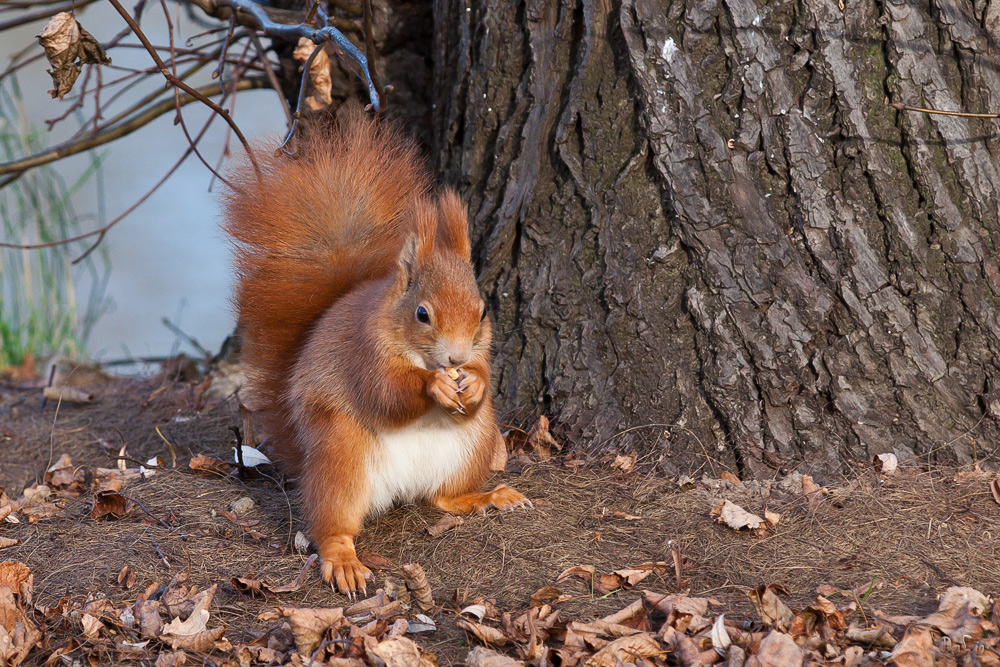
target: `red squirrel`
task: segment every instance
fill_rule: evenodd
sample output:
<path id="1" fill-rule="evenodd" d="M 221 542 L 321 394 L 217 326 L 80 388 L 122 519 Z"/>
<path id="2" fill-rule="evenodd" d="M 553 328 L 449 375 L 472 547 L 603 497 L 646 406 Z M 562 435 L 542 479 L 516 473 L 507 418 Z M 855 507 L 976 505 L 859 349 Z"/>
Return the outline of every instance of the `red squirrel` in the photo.
<path id="1" fill-rule="evenodd" d="M 490 387 L 491 325 L 471 267 L 467 213 L 457 194 L 447 187 L 432 192 L 431 179 L 414 142 L 395 129 L 355 109 L 346 111 L 329 129 L 315 129 L 301 141 L 296 158 L 271 150 L 256 151 L 260 172 L 247 163 L 232 173 L 233 189 L 224 197 L 225 229 L 233 241 L 237 278 L 235 300 L 252 405 L 261 414 L 277 463 L 289 476 L 298 478 L 310 530 L 321 558 L 323 579 L 352 597 L 373 576 L 356 555 L 354 540 L 365 518 L 400 503 L 424 500 L 447 512 L 464 513 L 531 505 L 525 497 L 505 484 L 481 493 L 495 448 L 504 446 L 495 418 Z"/>

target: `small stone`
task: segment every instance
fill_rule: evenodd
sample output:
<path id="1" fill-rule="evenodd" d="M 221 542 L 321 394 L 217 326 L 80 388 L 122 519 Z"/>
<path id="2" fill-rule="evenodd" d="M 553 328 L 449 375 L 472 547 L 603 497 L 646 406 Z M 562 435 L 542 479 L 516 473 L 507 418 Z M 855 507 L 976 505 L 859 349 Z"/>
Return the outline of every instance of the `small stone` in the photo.
<path id="1" fill-rule="evenodd" d="M 251 511 L 255 505 L 254 501 L 248 497 L 241 497 L 230 505 L 231 510 L 238 515 L 243 515 Z"/>

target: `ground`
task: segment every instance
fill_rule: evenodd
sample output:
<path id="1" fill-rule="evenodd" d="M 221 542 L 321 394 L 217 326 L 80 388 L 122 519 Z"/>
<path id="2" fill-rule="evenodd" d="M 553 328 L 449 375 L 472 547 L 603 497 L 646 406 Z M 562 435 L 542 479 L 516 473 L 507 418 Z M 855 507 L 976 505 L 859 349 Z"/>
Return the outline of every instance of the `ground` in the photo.
<path id="1" fill-rule="evenodd" d="M 613 466 L 614 456 L 526 461 L 515 458 L 492 483 L 506 482 L 534 500 L 534 509 L 474 516 L 436 538 L 426 532 L 442 515 L 428 507 L 402 506 L 368 523 L 357 543 L 364 560 L 382 562 L 375 588 L 405 563 L 421 563 L 433 590 L 437 631 L 414 638 L 442 664 L 462 663 L 475 639 L 455 624 L 460 602 L 492 598 L 500 611 L 524 611 L 537 590 L 554 584 L 564 569 L 592 564 L 600 574 L 649 562 L 666 562 L 632 590 L 591 591 L 580 577 L 558 583 L 571 598 L 558 605 L 570 619 L 587 620 L 605 617 L 637 599 L 642 589 L 662 593 L 686 592 L 711 599 L 713 613 L 748 624 L 759 621 L 746 594 L 759 585 L 781 584 L 790 608 L 801 608 L 815 598 L 817 586 L 831 585 L 867 613 L 927 615 L 937 607 L 938 596 L 952 585 L 970 586 L 988 595 L 1000 592 L 1000 505 L 992 497 L 987 473 L 923 467 L 906 461 L 894 475 L 884 476 L 872 462 L 859 462 L 850 475 L 815 480 L 823 489 L 808 497 L 795 474 L 762 481 L 729 482 L 711 458 L 687 480 L 660 477 L 654 456 L 648 455 L 627 472 Z M 233 434 L 228 428 L 241 423 L 234 399 L 198 399 L 195 385 L 153 378 L 117 381 L 92 388 L 98 400 L 88 405 L 42 405 L 39 389 L 0 388 L 0 484 L 14 500 L 65 453 L 76 468 L 113 468 L 123 443 L 131 467 L 159 455 L 168 469 L 128 483 L 122 492 L 133 505 L 125 518 L 93 520 L 91 494 L 69 495 L 58 510 L 34 523 L 0 524 L 0 536 L 21 542 L 0 552 L 0 560 L 22 561 L 34 575 L 34 604 L 46 606 L 91 593 L 131 601 L 146 581 L 165 584 L 184 571 L 201 589 L 218 583 L 213 612 L 232 643 L 247 642 L 269 625 L 257 615 L 283 607 L 345 607 L 352 603 L 322 583 L 315 567 L 297 592 L 254 598 L 233 586 L 232 577 L 267 579 L 273 586 L 293 581 L 307 558 L 293 548 L 294 535 L 304 528 L 293 490 L 282 488 L 274 471 L 244 478 L 197 473 L 187 467 L 192 456 L 202 454 L 232 461 Z M 722 526 L 711 513 L 725 498 L 762 517 L 765 510 L 781 515 L 776 525 L 760 534 Z M 252 498 L 255 508 L 235 522 L 229 506 L 242 496 Z M 126 591 L 117 579 L 126 564 L 136 573 L 136 590 Z M 40 664 L 48 654 L 40 649 L 29 658 Z"/>

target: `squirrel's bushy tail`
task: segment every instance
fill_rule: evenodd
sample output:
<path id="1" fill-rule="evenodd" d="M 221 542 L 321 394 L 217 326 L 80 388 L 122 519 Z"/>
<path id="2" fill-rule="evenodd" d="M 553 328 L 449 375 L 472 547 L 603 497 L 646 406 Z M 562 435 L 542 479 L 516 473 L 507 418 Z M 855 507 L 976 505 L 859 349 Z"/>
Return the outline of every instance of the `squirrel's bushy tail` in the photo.
<path id="1" fill-rule="evenodd" d="M 235 302 L 250 387 L 246 402 L 254 408 L 264 407 L 265 428 L 275 439 L 275 452 L 294 475 L 299 456 L 291 435 L 286 391 L 296 359 L 315 321 L 339 298 L 360 282 L 385 276 L 394 270 L 405 231 L 401 228 L 408 209 L 427 193 L 431 181 L 413 141 L 402 136 L 396 129 L 372 119 L 357 108 L 346 112 L 327 128 L 312 128 L 295 158 L 276 153 L 272 146 L 256 152 L 261 174 L 247 161 L 230 175 L 233 187 L 224 198 L 225 230 L 233 241 L 237 279 Z"/>

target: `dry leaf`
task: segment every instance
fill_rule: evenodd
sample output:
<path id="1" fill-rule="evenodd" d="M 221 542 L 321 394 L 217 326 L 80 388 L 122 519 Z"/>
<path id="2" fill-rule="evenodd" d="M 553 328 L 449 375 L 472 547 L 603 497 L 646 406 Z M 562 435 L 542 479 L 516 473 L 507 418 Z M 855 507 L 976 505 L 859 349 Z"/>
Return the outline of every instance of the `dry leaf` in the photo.
<path id="1" fill-rule="evenodd" d="M 921 623 L 936 627 L 954 642 L 964 646 L 970 641 L 974 642 L 984 635 L 983 620 L 986 609 L 986 597 L 976 589 L 954 586 L 947 589 L 940 599 L 937 611 L 923 619 Z"/>
<path id="2" fill-rule="evenodd" d="M 463 524 L 464 520 L 460 516 L 451 514 L 444 514 L 441 518 L 435 525 L 426 528 L 429 535 L 434 538 L 440 537 L 444 533 L 449 530 Z"/>
<path id="3" fill-rule="evenodd" d="M 324 632 L 329 628 L 338 627 L 345 622 L 342 608 L 320 608 L 316 609 L 279 607 L 278 612 L 288 619 L 294 636 L 297 650 L 301 655 L 310 656 L 321 643 Z"/>
<path id="4" fill-rule="evenodd" d="M 584 667 L 615 667 L 621 663 L 636 663 L 638 658 L 649 658 L 667 653 L 650 633 L 638 633 L 616 639 L 605 646 L 584 662 Z"/>
<path id="5" fill-rule="evenodd" d="M 0 537 L 0 549 L 8 548 L 20 544 L 20 540 L 17 538 L 12 538 Z"/>
<path id="6" fill-rule="evenodd" d="M 743 485 L 740 479 L 732 473 L 728 471 L 723 471 L 720 475 L 720 479 L 724 480 L 737 485 Z"/>
<path id="7" fill-rule="evenodd" d="M 775 630 L 769 633 L 761 642 L 758 652 L 747 660 L 746 667 L 802 667 L 805 653 L 794 641 L 790 635 Z"/>
<path id="8" fill-rule="evenodd" d="M 194 606 L 187 619 L 182 622 L 179 617 L 174 619 L 163 628 L 163 635 L 177 637 L 195 635 L 202 632 L 206 629 L 209 618 L 209 608 L 217 588 L 217 584 L 194 596 L 191 600 Z"/>
<path id="9" fill-rule="evenodd" d="M 506 469 L 508 458 L 508 453 L 505 439 L 502 437 L 497 439 L 492 455 L 489 468 L 493 472 L 502 472 Z"/>
<path id="10" fill-rule="evenodd" d="M 772 584 L 767 586 L 760 586 L 749 592 L 748 596 L 765 625 L 774 627 L 783 632 L 788 630 L 793 620 L 793 615 L 790 609 L 777 596 L 775 590 L 780 588 Z"/>
<path id="11" fill-rule="evenodd" d="M 85 404 L 93 402 L 95 398 L 94 394 L 86 392 L 76 388 L 63 386 L 53 386 L 43 388 L 43 396 L 47 399 L 54 401 L 66 403 Z"/>
<path id="12" fill-rule="evenodd" d="M 478 646 L 469 652 L 465 660 L 466 667 L 521 667 L 524 663 L 484 647 Z"/>
<path id="13" fill-rule="evenodd" d="M 718 516 L 717 521 L 737 530 L 748 528 L 752 530 L 758 529 L 765 520 L 754 514 L 748 512 L 739 506 L 726 499 L 723 504 L 713 509 L 711 513 Z"/>
<path id="14" fill-rule="evenodd" d="M 410 639 L 403 637 L 387 639 L 368 649 L 367 652 L 375 667 L 437 667 L 437 663 L 433 656 L 422 652 L 418 645 Z"/>
<path id="15" fill-rule="evenodd" d="M 930 626 L 918 624 L 907 628 L 903 637 L 895 647 L 887 660 L 887 664 L 894 665 L 898 667 L 934 667 L 935 661 L 934 632 Z"/>
<path id="16" fill-rule="evenodd" d="M 540 607 L 547 603 L 557 599 L 562 595 L 562 591 L 560 589 L 553 586 L 547 586 L 538 590 L 531 596 L 530 603 L 530 607 Z"/>
<path id="17" fill-rule="evenodd" d="M 497 629 L 465 618 L 456 619 L 456 625 L 474 634 L 480 641 L 489 646 L 500 647 L 507 643 L 508 639 L 504 633 Z"/>
<path id="18" fill-rule="evenodd" d="M 765 509 L 764 514 L 764 518 L 768 526 L 773 528 L 780 522 L 781 514 Z"/>
<path id="19" fill-rule="evenodd" d="M 816 484 L 811 476 L 807 475 L 802 475 L 802 487 L 803 493 L 807 499 L 810 508 L 815 507 L 822 499 L 824 495 L 828 494 L 825 488 L 821 488 Z"/>
<path id="20" fill-rule="evenodd" d="M 631 453 L 627 455 L 617 455 L 611 466 L 624 472 L 630 472 L 634 469 L 636 461 L 636 453 Z"/>
<path id="21" fill-rule="evenodd" d="M 309 66 L 308 87 L 306 91 L 310 93 L 304 100 L 306 107 L 314 111 L 328 108 L 332 103 L 332 80 L 330 71 L 331 63 L 330 59 L 322 45 L 318 46 L 311 40 L 305 37 L 301 37 L 293 53 L 293 58 L 304 65 L 315 50 L 319 49 Z"/>
<path id="22" fill-rule="evenodd" d="M 995 502 L 1000 503 L 1000 476 L 989 483 L 990 490 Z"/>
<path id="23" fill-rule="evenodd" d="M 108 489 L 99 491 L 94 494 L 93 500 L 94 504 L 91 513 L 91 519 L 98 519 L 107 516 L 114 518 L 124 518 L 128 513 L 129 507 L 129 503 L 127 499 L 116 491 Z"/>
<path id="24" fill-rule="evenodd" d="M 402 565 L 401 572 L 408 590 L 411 592 L 419 607 L 424 611 L 432 611 L 435 607 L 431 590 L 424 571 L 422 567 L 416 563 Z"/>
<path id="25" fill-rule="evenodd" d="M 111 60 L 106 54 L 98 41 L 83 28 L 71 13 L 61 12 L 51 18 L 38 37 L 39 42 L 44 49 L 49 63 L 53 69 L 48 70 L 56 87 L 49 91 L 52 97 L 62 99 L 71 89 L 80 73 L 83 64 L 110 64 Z"/>
<path id="26" fill-rule="evenodd" d="M 216 474 L 227 475 L 233 470 L 233 465 L 229 463 L 213 457 L 199 454 L 193 457 L 189 463 L 189 468 L 196 471 L 205 472 Z"/>
<path id="27" fill-rule="evenodd" d="M 546 461 L 552 458 L 552 450 L 560 450 L 561 446 L 553 437 L 550 432 L 550 423 L 547 417 L 542 415 L 528 433 L 526 443 L 532 450 L 540 461 Z"/>

